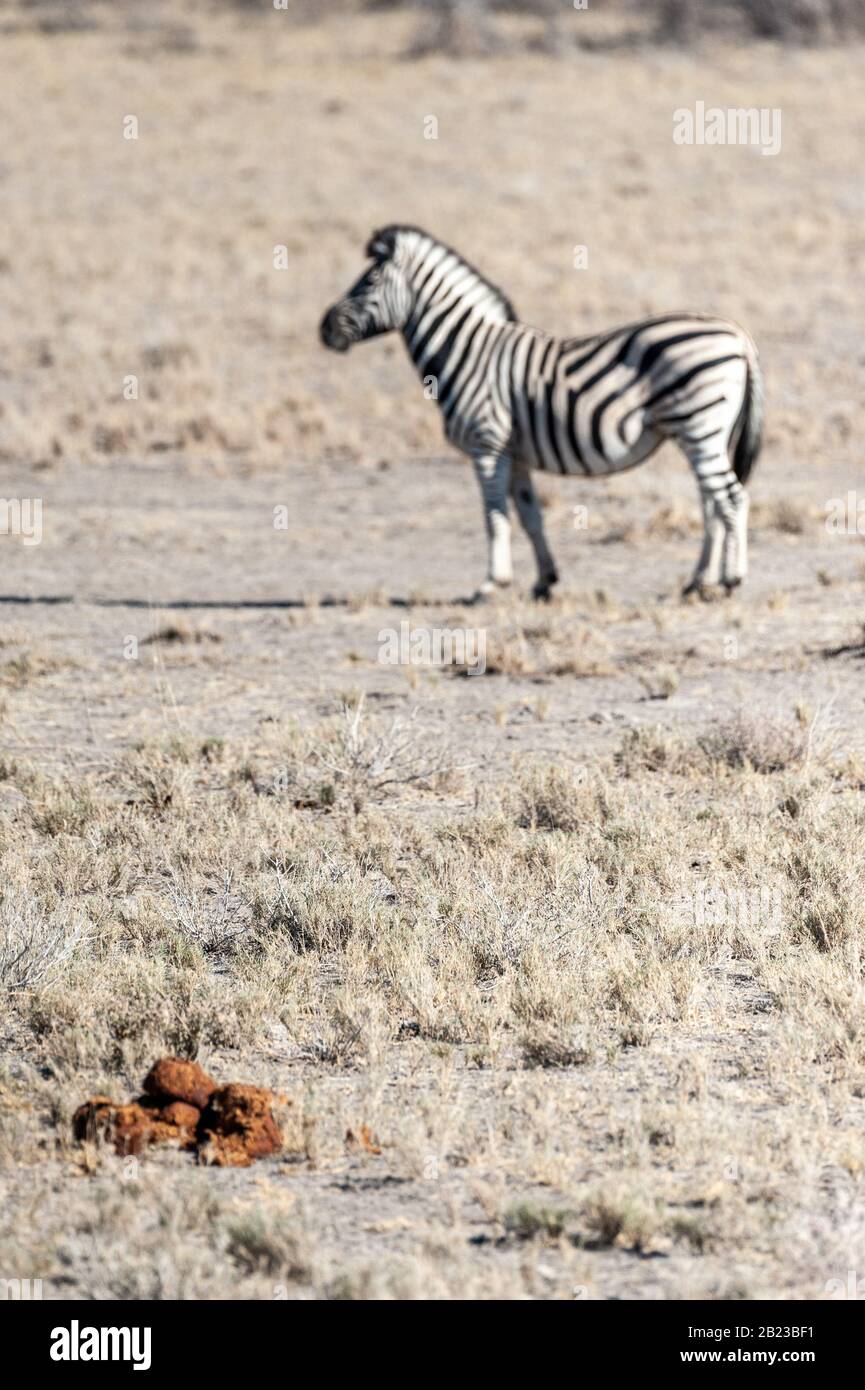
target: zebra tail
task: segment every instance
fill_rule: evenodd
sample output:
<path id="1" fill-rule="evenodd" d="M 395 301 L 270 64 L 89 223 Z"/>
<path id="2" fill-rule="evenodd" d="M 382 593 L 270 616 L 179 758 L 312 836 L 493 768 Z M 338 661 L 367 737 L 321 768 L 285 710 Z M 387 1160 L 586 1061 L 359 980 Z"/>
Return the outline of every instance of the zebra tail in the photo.
<path id="1" fill-rule="evenodd" d="M 762 442 L 764 411 L 764 396 L 762 376 L 755 351 L 748 359 L 744 399 L 738 422 L 739 426 L 733 461 L 734 472 L 740 483 L 745 483 L 749 477 L 760 453 Z"/>

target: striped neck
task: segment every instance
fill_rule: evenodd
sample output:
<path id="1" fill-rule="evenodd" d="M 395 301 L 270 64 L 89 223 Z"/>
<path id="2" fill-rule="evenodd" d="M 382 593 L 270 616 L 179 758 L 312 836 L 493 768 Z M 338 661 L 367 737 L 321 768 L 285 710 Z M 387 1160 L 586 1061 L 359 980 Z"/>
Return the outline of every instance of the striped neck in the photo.
<path id="1" fill-rule="evenodd" d="M 474 322 L 503 323 L 516 318 L 513 307 L 505 295 L 452 250 L 422 233 L 411 233 L 417 240 L 406 259 L 406 277 L 410 295 L 411 308 L 402 331 L 409 353 L 422 376 L 434 374 L 461 329 Z"/>

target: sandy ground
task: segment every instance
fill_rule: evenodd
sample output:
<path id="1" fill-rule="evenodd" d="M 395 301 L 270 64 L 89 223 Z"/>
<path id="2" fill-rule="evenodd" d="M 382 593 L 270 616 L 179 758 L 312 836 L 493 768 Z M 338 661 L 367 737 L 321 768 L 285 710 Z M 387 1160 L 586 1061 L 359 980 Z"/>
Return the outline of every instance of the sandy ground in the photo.
<path id="1" fill-rule="evenodd" d="M 465 816 L 537 760 L 590 771 L 606 767 L 628 730 L 650 724 L 687 738 L 741 710 L 815 716 L 829 767 L 864 759 L 861 536 L 826 531 L 827 505 L 863 485 L 863 53 L 746 48 L 577 51 L 558 59 L 528 51 L 512 21 L 513 50 L 488 60 L 403 59 L 410 25 L 397 14 L 298 25 L 281 13 L 243 19 L 206 9 L 132 19 L 97 6 L 94 30 L 43 35 L 26 23 L 4 36 L 0 248 L 0 492 L 42 501 L 42 544 L 3 537 L 0 600 L 4 836 L 10 845 L 31 793 L 13 768 L 26 765 L 44 779 L 106 778 L 140 742 L 217 738 L 274 766 L 273 723 L 316 724 L 363 694 L 377 719 L 416 710 L 425 742 L 469 775 L 441 801 L 406 791 L 391 814 L 402 825 Z M 192 1176 L 181 1157 L 152 1158 L 132 1199 L 111 1160 L 84 1175 L 55 1143 L 50 1107 L 37 1106 L 28 1140 L 1 1176 L 17 1257 L 44 1270 L 52 1296 L 272 1296 L 285 1260 L 238 1274 L 207 1251 L 207 1200 L 259 1213 L 295 1212 L 326 1273 L 289 1286 L 334 1297 L 351 1269 L 350 1296 L 817 1297 L 861 1255 L 860 1167 L 837 1154 L 862 1151 L 858 1061 L 834 1093 L 817 1063 L 806 1084 L 776 1068 L 760 982 L 732 956 L 721 971 L 735 997 L 721 1032 L 698 1013 L 665 1030 L 657 1048 L 633 1048 L 584 1066 L 524 1072 L 512 1060 L 473 1070 L 462 1047 L 411 1039 L 374 1066 L 317 1067 L 281 1025 L 243 1048 L 210 1047 L 212 1065 L 302 1092 L 335 1142 L 312 1163 Z M 608 483 L 544 480 L 547 526 L 563 583 L 549 608 L 532 604 L 529 547 L 517 537 L 515 591 L 481 610 L 465 606 L 484 569 L 480 506 L 469 467 L 449 451 L 396 341 L 380 341 L 337 360 L 317 345 L 319 315 L 360 271 L 368 232 L 390 221 L 418 222 L 454 245 L 508 290 L 525 320 L 571 335 L 681 306 L 731 316 L 748 326 L 760 348 L 768 385 L 766 446 L 753 480 L 752 576 L 739 597 L 707 605 L 678 599 L 699 543 L 696 493 L 683 459 L 666 450 L 643 469 Z M 515 1238 L 500 1212 L 526 1194 L 567 1207 L 601 1178 L 648 1163 L 642 1116 L 672 1105 L 696 1132 L 690 1160 L 668 1165 L 676 1202 L 708 1209 L 726 1177 L 708 1151 L 744 1114 L 761 1190 L 781 1183 L 780 1216 L 751 1240 L 744 1194 L 718 1247 Z M 671 111 L 696 102 L 781 108 L 784 146 L 774 159 L 747 148 L 676 148 Z M 380 633 L 405 622 L 483 631 L 491 669 L 472 679 L 380 663 Z M 446 1129 L 431 1182 L 426 1138 L 392 1157 L 351 1156 L 339 1147 L 345 1120 L 375 1111 L 383 1135 L 427 1108 Z M 39 1070 L 63 1072 L 27 1023 L 17 993 L 7 1009 L 4 1075 L 11 1095 Z M 160 1265 L 145 1214 L 139 1261 L 124 1243 L 122 1211 L 145 1190 L 153 1220 L 174 1200 L 179 1249 Z M 803 1144 L 816 1098 L 826 1095 L 822 1150 L 783 1188 L 783 1148 Z M 741 795 L 703 782 L 701 805 Z M 588 246 L 589 269 L 573 269 L 574 246 Z M 274 268 L 275 246 L 287 247 L 288 270 Z M 427 115 L 438 118 L 438 139 L 423 138 Z M 128 116 L 138 118 L 138 139 L 122 138 Z M 570 1145 L 578 1167 L 559 1166 Z"/>

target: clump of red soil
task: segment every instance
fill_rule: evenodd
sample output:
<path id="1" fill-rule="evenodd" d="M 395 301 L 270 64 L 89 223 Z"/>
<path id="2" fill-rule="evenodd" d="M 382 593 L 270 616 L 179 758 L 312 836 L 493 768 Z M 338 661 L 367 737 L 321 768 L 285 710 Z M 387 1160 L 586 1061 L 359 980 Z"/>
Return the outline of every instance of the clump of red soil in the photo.
<path id="1" fill-rule="evenodd" d="M 286 1104 L 285 1098 L 263 1088 L 233 1083 L 220 1087 L 196 1063 L 166 1056 L 156 1062 L 143 1082 L 144 1095 L 123 1105 L 103 1095 L 93 1096 L 78 1108 L 73 1117 L 73 1131 L 79 1141 L 101 1138 L 112 1144 L 119 1155 L 137 1154 L 152 1144 L 171 1143 L 185 1150 L 196 1150 L 201 1161 L 220 1166 L 247 1166 L 256 1159 L 278 1152 L 282 1148 L 283 1136 L 273 1114 L 273 1104 Z"/>

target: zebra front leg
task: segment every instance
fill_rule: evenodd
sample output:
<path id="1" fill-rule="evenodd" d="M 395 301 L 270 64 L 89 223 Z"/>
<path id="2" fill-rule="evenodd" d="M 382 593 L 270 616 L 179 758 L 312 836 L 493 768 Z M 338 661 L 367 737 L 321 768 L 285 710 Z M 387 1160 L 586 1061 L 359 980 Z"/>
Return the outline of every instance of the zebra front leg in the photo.
<path id="1" fill-rule="evenodd" d="M 533 597 L 540 599 L 549 600 L 552 585 L 558 582 L 556 567 L 545 537 L 541 507 L 533 484 L 528 466 L 517 460 L 513 468 L 511 483 L 512 494 L 520 521 L 533 547 L 538 568 L 538 578 L 533 590 Z"/>
<path id="2" fill-rule="evenodd" d="M 475 470 L 481 489 L 488 543 L 488 563 L 487 576 L 475 596 L 481 598 L 510 583 L 512 578 L 512 567 L 508 500 L 512 459 L 506 452 L 480 451 L 473 455 Z"/>

